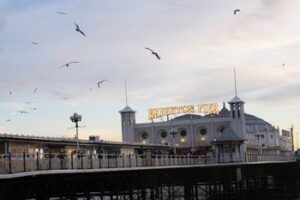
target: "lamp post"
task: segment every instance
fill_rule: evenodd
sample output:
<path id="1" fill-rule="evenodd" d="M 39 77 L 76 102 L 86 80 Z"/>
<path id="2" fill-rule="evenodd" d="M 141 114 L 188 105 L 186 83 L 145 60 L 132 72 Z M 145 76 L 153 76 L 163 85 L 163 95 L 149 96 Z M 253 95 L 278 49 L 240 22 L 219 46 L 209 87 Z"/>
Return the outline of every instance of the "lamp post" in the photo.
<path id="1" fill-rule="evenodd" d="M 74 113 L 71 117 L 70 115 L 70 120 L 75 123 L 76 133 L 77 144 L 76 151 L 78 155 L 79 151 L 79 142 L 78 131 L 78 126 L 79 128 L 78 123 L 80 120 L 81 122 L 82 116 L 76 113 Z"/>
<path id="2" fill-rule="evenodd" d="M 261 135 L 257 134 L 256 136 L 258 139 L 259 145 L 259 149 L 261 155 L 262 153 L 262 144 L 260 139 L 264 138 L 263 137 L 263 135 Z"/>
<path id="3" fill-rule="evenodd" d="M 174 152 L 174 156 L 176 154 L 176 150 L 175 139 L 175 135 L 177 134 L 177 130 L 173 128 L 170 130 L 170 134 L 172 135 L 173 139 Z"/>
<path id="4" fill-rule="evenodd" d="M 294 153 L 294 139 L 293 132 L 294 126 L 295 125 L 291 124 L 290 133 L 291 137 L 291 141 L 292 145 L 291 143 L 292 152 Z"/>

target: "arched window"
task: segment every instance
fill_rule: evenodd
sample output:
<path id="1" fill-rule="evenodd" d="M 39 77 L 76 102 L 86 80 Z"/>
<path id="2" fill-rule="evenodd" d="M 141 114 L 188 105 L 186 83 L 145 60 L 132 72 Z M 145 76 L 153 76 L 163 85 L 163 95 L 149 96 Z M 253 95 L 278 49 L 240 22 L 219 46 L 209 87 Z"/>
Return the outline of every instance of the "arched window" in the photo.
<path id="1" fill-rule="evenodd" d="M 147 139 L 148 137 L 148 133 L 146 132 L 142 132 L 141 136 L 143 140 L 144 139 Z"/>
<path id="2" fill-rule="evenodd" d="M 180 136 L 183 137 L 185 137 L 187 134 L 186 130 L 181 130 L 180 132 Z"/>

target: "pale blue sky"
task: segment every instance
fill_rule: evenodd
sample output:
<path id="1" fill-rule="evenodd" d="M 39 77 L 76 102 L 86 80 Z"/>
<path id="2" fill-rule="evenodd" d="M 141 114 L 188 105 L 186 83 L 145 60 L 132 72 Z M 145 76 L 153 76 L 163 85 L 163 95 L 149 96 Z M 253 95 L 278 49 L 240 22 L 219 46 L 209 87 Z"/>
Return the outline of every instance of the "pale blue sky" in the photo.
<path id="1" fill-rule="evenodd" d="M 137 122 L 147 121 L 147 108 L 216 102 L 221 106 L 223 101 L 228 101 L 234 96 L 233 77 L 233 68 L 237 68 L 239 96 L 246 102 L 245 108 L 248 113 L 253 114 L 287 130 L 292 123 L 299 133 L 300 109 L 300 74 L 298 53 L 300 49 L 300 28 L 298 24 L 300 19 L 300 0 L 254 0 L 250 1 L 234 0 L 155 0 L 151 1 L 133 0 L 54 0 L 50 1 L 32 0 L 0 0 L 0 93 L 0 132 L 53 136 L 62 136 L 73 137 L 75 131 L 66 128 L 73 126 L 68 117 L 76 111 L 83 115 L 82 125 L 87 126 L 79 132 L 82 137 L 86 139 L 89 134 L 99 134 L 102 139 L 120 140 L 121 136 L 119 111 L 125 106 L 123 79 L 127 78 L 129 101 L 129 105 L 137 111 Z M 156 50 L 163 58 L 159 61 L 144 49 L 146 46 Z M 68 68 L 59 69 L 60 65 L 73 60 L 81 62 Z M 86 39 L 75 31 L 75 21 L 86 34 Z M 97 80 L 108 79 L 101 89 L 97 89 Z M 235 8 L 242 10 L 235 17 L 232 13 Z M 28 111 L 27 115 L 17 113 L 18 109 Z M 57 15 L 56 11 L 64 11 L 68 15 Z M 32 40 L 40 45 L 31 45 Z M 32 93 L 37 86 L 38 92 Z M 24 103 L 31 100 L 31 104 Z"/>

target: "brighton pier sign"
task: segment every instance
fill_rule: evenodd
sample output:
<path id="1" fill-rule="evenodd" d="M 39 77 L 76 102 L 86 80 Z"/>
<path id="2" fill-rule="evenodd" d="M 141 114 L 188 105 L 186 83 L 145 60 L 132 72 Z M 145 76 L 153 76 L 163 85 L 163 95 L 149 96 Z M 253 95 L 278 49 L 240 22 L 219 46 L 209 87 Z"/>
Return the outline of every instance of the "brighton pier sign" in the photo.
<path id="1" fill-rule="evenodd" d="M 196 113 L 211 114 L 217 114 L 219 113 L 218 104 L 216 103 L 211 103 L 209 104 L 205 104 L 191 105 L 179 106 L 160 108 L 154 108 L 148 109 L 148 119 L 151 120 L 158 118 L 160 118 L 166 116 L 178 114 Z"/>

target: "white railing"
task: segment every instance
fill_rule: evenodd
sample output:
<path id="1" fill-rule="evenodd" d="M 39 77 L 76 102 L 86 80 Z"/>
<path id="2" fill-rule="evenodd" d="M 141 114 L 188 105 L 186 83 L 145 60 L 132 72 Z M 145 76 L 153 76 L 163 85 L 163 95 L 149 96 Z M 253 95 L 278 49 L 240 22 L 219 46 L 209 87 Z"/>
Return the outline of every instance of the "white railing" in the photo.
<path id="1" fill-rule="evenodd" d="M 252 152 L 247 152 L 246 155 L 246 161 L 249 162 L 260 162 L 277 161 L 283 161 L 296 160 L 295 155 L 291 153 L 285 154 L 266 153 Z"/>
<path id="2" fill-rule="evenodd" d="M 91 169 L 114 168 L 124 168 L 147 167 L 170 166 L 193 165 L 199 165 L 223 163 L 234 163 L 242 161 L 241 157 L 232 155 L 223 156 L 218 158 L 214 157 L 207 157 L 203 155 L 167 155 L 163 154 L 159 155 L 143 154 L 130 155 L 118 154 L 69 154 L 69 155 L 60 153 L 42 154 L 37 153 L 35 154 L 12 154 L 0 155 L 0 174 L 1 174 L 46 170 L 73 169 Z M 246 162 L 280 161 L 286 161 L 295 159 L 294 155 L 277 155 L 253 153 L 248 152 L 246 155 Z"/>
<path id="3" fill-rule="evenodd" d="M 16 134 L 0 133 L 0 138 L 11 139 L 25 139 L 38 140 L 42 140 L 56 142 L 74 142 L 76 145 L 77 140 L 76 138 L 60 137 L 51 137 L 28 135 L 20 134 Z M 167 145 L 162 144 L 150 143 L 146 143 L 146 144 L 139 142 L 124 142 L 120 141 L 104 140 L 97 140 L 95 141 L 91 140 L 79 139 L 79 142 L 82 143 L 86 143 L 90 144 L 99 143 L 117 145 L 139 145 L 148 146 L 153 147 L 151 146 L 160 147 L 164 147 Z"/>

